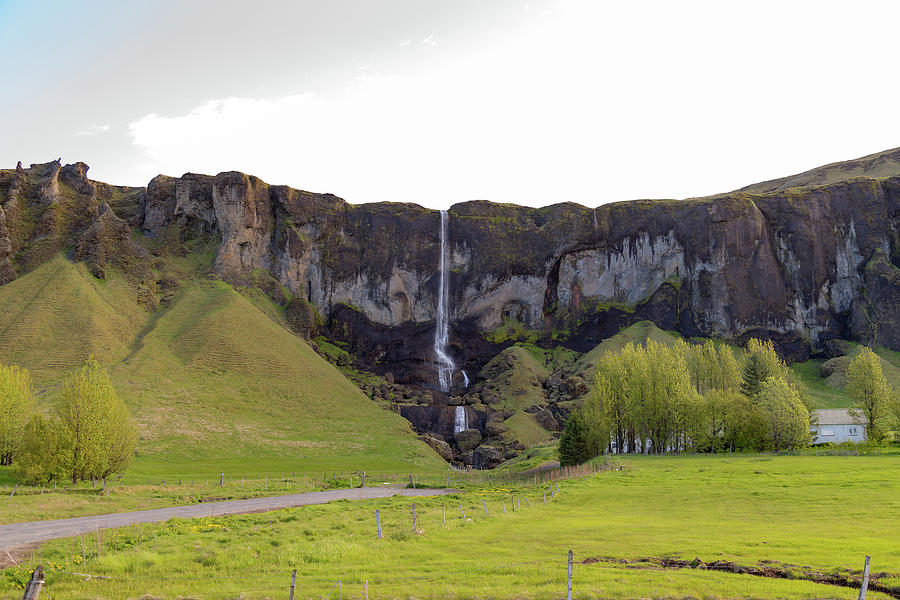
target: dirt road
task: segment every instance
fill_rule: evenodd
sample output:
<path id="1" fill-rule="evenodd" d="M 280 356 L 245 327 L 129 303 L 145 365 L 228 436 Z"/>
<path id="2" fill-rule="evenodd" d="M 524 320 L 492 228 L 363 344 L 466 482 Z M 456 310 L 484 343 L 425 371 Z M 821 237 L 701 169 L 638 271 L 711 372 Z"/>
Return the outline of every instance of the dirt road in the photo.
<path id="1" fill-rule="evenodd" d="M 342 499 L 364 500 L 394 496 L 434 496 L 454 493 L 458 490 L 433 489 L 374 488 L 354 488 L 271 497 L 200 503 L 183 506 L 66 519 L 17 523 L 0 526 L 0 554 L 5 555 L 6 551 L 54 539 L 78 535 L 102 529 L 120 527 L 138 523 L 162 522 L 174 518 L 191 518 L 259 512 L 306 505 L 320 504 Z"/>

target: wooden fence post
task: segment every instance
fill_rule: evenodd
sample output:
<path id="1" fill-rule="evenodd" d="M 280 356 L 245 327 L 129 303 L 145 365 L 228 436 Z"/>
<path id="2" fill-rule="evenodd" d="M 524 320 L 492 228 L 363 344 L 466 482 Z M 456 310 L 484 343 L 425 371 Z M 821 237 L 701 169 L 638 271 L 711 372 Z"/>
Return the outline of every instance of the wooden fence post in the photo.
<path id="1" fill-rule="evenodd" d="M 505 502 L 505 500 L 503 499 L 501 499 L 502 504 L 503 512 L 506 513 Z"/>
<path id="2" fill-rule="evenodd" d="M 485 514 L 486 517 L 489 517 L 488 509 L 486 507 L 486 503 L 483 497 L 482 501 Z"/>
<path id="3" fill-rule="evenodd" d="M 866 597 L 869 578 L 870 561 L 870 557 L 867 555 L 865 558 L 865 562 L 863 575 L 861 587 L 859 595 L 857 600 L 865 600 Z"/>
<path id="4" fill-rule="evenodd" d="M 362 472 L 361 483 L 361 488 L 365 488 L 366 486 L 366 472 L 364 471 Z"/>
<path id="5" fill-rule="evenodd" d="M 44 582 L 43 577 L 43 567 L 39 564 L 33 572 L 32 577 L 26 586 L 23 600 L 37 600 Z"/>
<path id="6" fill-rule="evenodd" d="M 466 520 L 466 516 L 461 505 L 461 502 L 459 502 L 459 506 L 462 517 L 465 522 Z"/>
<path id="7" fill-rule="evenodd" d="M 220 487 L 224 487 L 224 474 L 222 471 L 220 474 Z"/>
<path id="8" fill-rule="evenodd" d="M 383 539 L 382 531 L 380 521 L 380 513 L 378 509 L 377 508 L 375 512 L 376 514 L 376 521 L 377 535 L 378 539 Z"/>
<path id="9" fill-rule="evenodd" d="M 443 502 L 442 505 L 442 524 L 445 525 L 446 525 L 445 509 L 445 506 Z"/>
<path id="10" fill-rule="evenodd" d="M 567 588 L 567 600 L 572 600 L 573 576 L 573 554 L 572 550 L 568 550 L 568 565 Z"/>
<path id="11" fill-rule="evenodd" d="M 289 600 L 294 600 L 294 595 L 296 582 L 297 570 L 295 569 L 292 573 L 290 591 Z"/>
<path id="12" fill-rule="evenodd" d="M 413 535 L 418 533 L 417 520 L 416 514 L 415 503 L 412 503 L 412 531 Z"/>

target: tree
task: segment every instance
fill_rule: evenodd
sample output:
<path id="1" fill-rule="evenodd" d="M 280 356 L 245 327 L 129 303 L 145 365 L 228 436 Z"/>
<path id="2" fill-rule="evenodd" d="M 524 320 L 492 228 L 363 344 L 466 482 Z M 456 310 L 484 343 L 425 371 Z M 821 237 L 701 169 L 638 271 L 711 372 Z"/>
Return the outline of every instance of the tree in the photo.
<path id="1" fill-rule="evenodd" d="M 867 438 L 876 441 L 880 440 L 884 433 L 891 395 L 891 391 L 882 372 L 881 360 L 869 347 L 863 347 L 858 355 L 851 360 L 845 372 L 846 388 L 849 395 L 854 401 L 853 414 L 866 417 Z"/>
<path id="2" fill-rule="evenodd" d="M 0 365 L 0 465 L 10 465 L 14 459 L 22 438 L 24 427 L 34 408 L 34 400 L 30 375 L 28 371 L 17 366 L 13 365 L 8 366 Z"/>
<path id="3" fill-rule="evenodd" d="M 62 432 L 68 448 L 65 463 L 73 483 L 83 479 L 105 478 L 115 473 L 122 472 L 131 461 L 136 440 L 135 426 L 125 405 L 118 397 L 107 374 L 91 355 L 80 371 L 68 380 L 63 391 L 58 411 Z"/>
<path id="4" fill-rule="evenodd" d="M 776 451 L 784 450 L 800 446 L 809 441 L 809 414 L 796 390 L 781 376 L 767 378 L 762 384 L 756 398 L 758 406 L 767 426 L 767 445 Z"/>
<path id="5" fill-rule="evenodd" d="M 628 407 L 627 384 L 627 373 L 624 366 L 621 353 L 611 352 L 603 355 L 600 359 L 592 390 L 594 396 L 601 405 L 605 421 L 610 431 L 610 435 L 615 443 L 615 452 L 621 454 L 626 445 L 626 438 L 633 429 L 633 425 Z"/>
<path id="6" fill-rule="evenodd" d="M 692 385 L 697 393 L 704 394 L 710 390 L 731 391 L 738 391 L 741 381 L 741 371 L 740 366 L 731 349 L 723 344 L 716 344 L 710 340 L 701 345 L 692 345 L 679 340 L 677 347 L 683 356 L 689 371 Z"/>
<path id="7" fill-rule="evenodd" d="M 63 477 L 67 471 L 65 461 L 69 450 L 67 441 L 59 420 L 47 420 L 39 415 L 34 415 L 25 426 L 22 444 L 17 459 L 17 466 L 21 479 L 26 483 L 34 485 L 39 484 L 48 484 L 52 481 Z"/>
<path id="8" fill-rule="evenodd" d="M 583 436 L 585 442 L 587 455 L 592 458 L 605 452 L 609 446 L 611 438 L 612 427 L 606 411 L 606 405 L 614 403 L 613 395 L 615 391 L 601 376 L 595 383 L 583 405 L 579 410 L 584 431 Z"/>
<path id="9" fill-rule="evenodd" d="M 560 465 L 564 466 L 568 466 L 580 464 L 592 458 L 589 451 L 583 424 L 582 416 L 579 410 L 575 410 L 569 416 L 566 421 L 563 433 L 560 439 L 559 449 L 560 461 Z"/>

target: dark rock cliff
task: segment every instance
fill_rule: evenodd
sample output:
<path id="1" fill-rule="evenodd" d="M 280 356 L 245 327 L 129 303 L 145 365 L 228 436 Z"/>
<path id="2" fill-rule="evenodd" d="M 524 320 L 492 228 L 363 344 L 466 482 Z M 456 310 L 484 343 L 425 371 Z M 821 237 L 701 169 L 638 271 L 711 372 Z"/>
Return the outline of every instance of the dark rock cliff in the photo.
<path id="1" fill-rule="evenodd" d="M 709 198 L 615 203 L 592 208 L 569 202 L 538 209 L 479 201 L 456 204 L 449 211 L 450 352 L 471 375 L 502 348 L 522 336 L 545 344 L 558 343 L 584 351 L 631 322 L 646 319 L 688 335 L 743 340 L 752 336 L 773 338 L 789 357 L 802 358 L 831 338 L 852 338 L 900 350 L 900 176 L 880 179 L 859 178 L 825 185 L 754 194 L 741 191 Z M 239 172 L 154 178 L 146 189 L 118 188 L 87 180 L 83 163 L 61 167 L 59 162 L 0 172 L 0 282 L 8 281 L 52 251 L 74 246 L 98 274 L 128 242 L 122 235 L 126 224 L 156 238 L 220 237 L 214 268 L 222 278 L 240 284 L 258 280 L 260 272 L 317 307 L 329 337 L 343 341 L 364 368 L 381 373 L 391 372 L 399 382 L 429 386 L 434 377 L 431 348 L 437 296 L 440 235 L 438 212 L 408 203 L 352 205 L 335 196 L 271 185 Z M 119 262 L 133 264 L 143 259 L 133 248 Z"/>

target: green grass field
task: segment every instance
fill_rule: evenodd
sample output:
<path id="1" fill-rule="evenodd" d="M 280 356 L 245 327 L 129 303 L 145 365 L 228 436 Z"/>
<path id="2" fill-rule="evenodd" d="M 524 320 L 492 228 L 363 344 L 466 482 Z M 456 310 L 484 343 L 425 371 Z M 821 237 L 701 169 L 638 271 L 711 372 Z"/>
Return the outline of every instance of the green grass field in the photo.
<path id="1" fill-rule="evenodd" d="M 855 590 L 803 580 L 811 573 L 860 571 L 865 554 L 872 556 L 873 573 L 887 573 L 880 582 L 900 587 L 900 537 L 896 536 L 900 506 L 900 456 L 726 456 L 630 457 L 621 461 L 626 469 L 559 483 L 562 493 L 544 503 L 546 488 L 492 487 L 443 498 L 389 499 L 363 503 L 346 501 L 263 514 L 164 523 L 103 533 L 99 551 L 96 536 L 54 541 L 40 549 L 34 559 L 51 566 L 46 589 L 57 598 L 267 598 L 286 596 L 292 568 L 298 570 L 298 598 L 323 598 L 339 580 L 346 598 L 360 598 L 366 580 L 370 598 L 559 598 L 565 595 L 566 551 L 572 548 L 575 556 L 574 589 L 576 598 L 690 597 L 703 598 L 850 598 Z M 775 565 L 791 578 L 775 579 L 710 570 L 661 568 L 662 558 L 726 560 L 742 566 Z M 385 540 L 375 540 L 374 509 L 380 509 Z M 411 504 L 415 502 L 421 533 L 411 534 Z M 6 569 L 7 591 L 18 576 Z M 447 525 L 442 524 L 441 505 L 446 509 Z M 522 507 L 513 513 L 513 495 Z M 492 516 L 485 518 L 482 498 Z M 461 520 L 459 502 L 469 520 Z M 888 598 L 870 591 L 870 598 Z"/>

